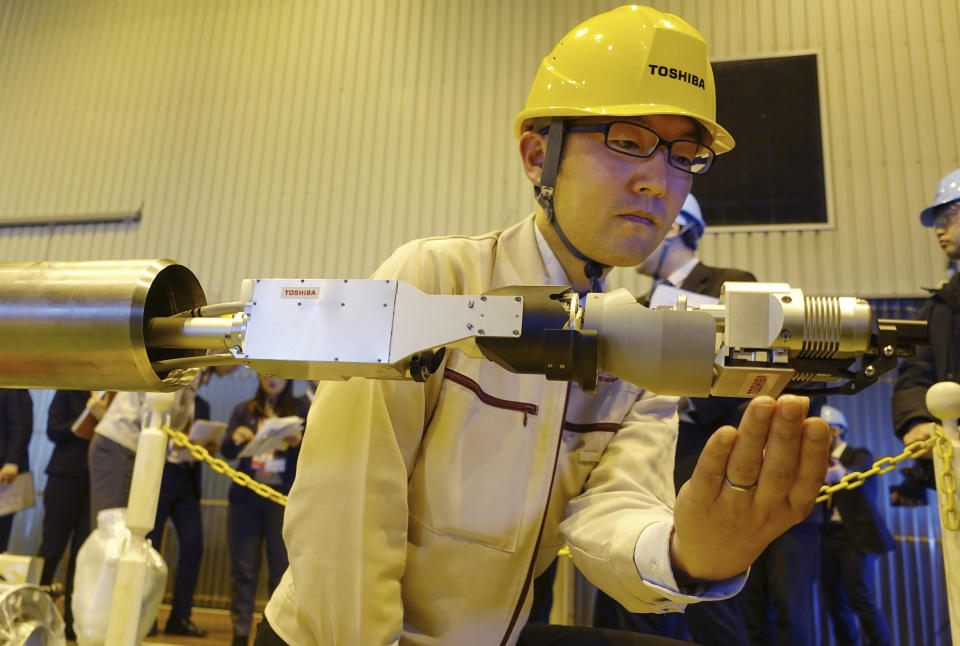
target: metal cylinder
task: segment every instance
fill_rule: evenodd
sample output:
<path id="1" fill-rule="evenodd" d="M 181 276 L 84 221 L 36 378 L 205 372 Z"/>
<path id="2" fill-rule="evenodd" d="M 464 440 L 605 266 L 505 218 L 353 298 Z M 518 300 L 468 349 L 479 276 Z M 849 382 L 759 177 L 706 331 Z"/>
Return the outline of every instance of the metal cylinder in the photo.
<path id="1" fill-rule="evenodd" d="M 148 347 L 210 349 L 223 349 L 231 346 L 231 335 L 236 333 L 234 319 L 218 318 L 156 317 L 146 322 L 145 341 Z"/>
<path id="2" fill-rule="evenodd" d="M 871 308 L 867 302 L 861 299 L 850 297 L 805 297 L 804 302 L 804 314 L 805 320 L 800 357 L 820 359 L 849 355 L 867 350 L 870 346 L 870 338 L 872 318 Z"/>
<path id="3" fill-rule="evenodd" d="M 204 350 L 186 349 L 146 348 L 145 325 L 153 317 L 163 317 L 206 304 L 199 281 L 190 270 L 169 260 L 102 260 L 22 263 L 0 263 L 0 387 L 146 391 L 173 391 L 186 385 L 195 378 L 199 369 L 175 370 L 160 375 L 151 368 L 151 361 L 201 355 Z"/>

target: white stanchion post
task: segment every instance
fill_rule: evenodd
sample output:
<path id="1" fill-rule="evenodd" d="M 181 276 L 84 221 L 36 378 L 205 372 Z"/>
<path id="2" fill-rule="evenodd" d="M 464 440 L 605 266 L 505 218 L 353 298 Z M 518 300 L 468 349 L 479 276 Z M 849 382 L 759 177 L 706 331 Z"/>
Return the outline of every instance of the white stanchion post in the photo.
<path id="1" fill-rule="evenodd" d="M 960 384 L 952 382 L 942 382 L 932 386 L 925 397 L 928 411 L 941 420 L 948 443 L 952 450 L 945 456 L 943 450 L 934 444 L 933 462 L 935 466 L 941 523 L 941 533 L 952 640 L 953 644 L 960 644 L 960 532 L 956 526 L 960 507 L 958 499 L 957 475 L 960 471 L 960 441 L 957 423 L 960 416 Z M 949 467 L 952 472 L 945 481 L 943 474 Z"/>
<path id="2" fill-rule="evenodd" d="M 159 494 L 166 455 L 167 437 L 161 427 L 168 421 L 168 411 L 172 407 L 175 395 L 170 393 L 148 393 L 146 401 L 149 411 L 143 425 L 138 442 L 126 515 L 126 524 L 131 536 L 119 561 L 105 643 L 111 646 L 133 646 L 137 644 L 139 622 L 143 600 L 146 572 L 146 555 L 142 540 L 154 527 Z"/>

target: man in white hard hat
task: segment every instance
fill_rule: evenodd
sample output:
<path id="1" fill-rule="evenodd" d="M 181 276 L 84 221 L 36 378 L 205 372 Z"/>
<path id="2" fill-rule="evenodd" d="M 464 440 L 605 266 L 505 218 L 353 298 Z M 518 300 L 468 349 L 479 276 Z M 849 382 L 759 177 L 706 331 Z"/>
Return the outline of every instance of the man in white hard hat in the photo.
<path id="1" fill-rule="evenodd" d="M 700 241 L 707 227 L 699 203 L 691 192 L 687 197 L 680 212 L 660 244 L 644 261 L 637 266 L 637 271 L 654 279 L 654 285 L 665 284 L 686 291 L 718 298 L 724 282 L 737 281 L 756 281 L 755 276 L 749 272 L 734 268 L 712 267 L 705 264 L 696 256 Z"/>
<path id="2" fill-rule="evenodd" d="M 920 346 L 913 357 L 901 361 L 892 401 L 893 422 L 896 434 L 907 444 L 929 438 L 938 424 L 926 407 L 925 400 L 927 388 L 940 381 L 960 381 L 960 348 L 954 338 L 960 330 L 960 275 L 956 274 L 946 283 L 933 291 L 918 317 L 928 322 L 929 345 Z M 921 211 L 920 220 L 924 226 L 932 228 L 947 259 L 952 262 L 960 259 L 960 169 L 956 169 L 942 178 L 937 187 L 932 203 Z M 929 474 L 929 478 L 919 478 L 932 484 L 933 467 L 929 459 L 920 459 L 912 470 L 914 474 Z M 912 496 L 902 502 L 894 492 L 895 503 L 912 504 Z"/>
<path id="3" fill-rule="evenodd" d="M 881 608 L 876 604 L 874 590 L 875 568 L 878 555 L 893 550 L 895 542 L 876 505 L 877 485 L 876 480 L 868 478 L 857 488 L 837 491 L 823 504 L 825 508 L 821 545 L 821 584 L 827 602 L 826 607 L 832 622 L 835 641 L 840 646 L 854 645 L 888 646 L 891 642 L 888 624 Z M 820 411 L 821 418 L 830 425 L 834 439 L 831 445 L 830 462 L 825 484 L 835 485 L 849 472 L 866 472 L 873 464 L 873 454 L 866 447 L 850 447 L 845 438 L 849 426 L 845 415 L 834 406 L 824 405 Z"/>
<path id="4" fill-rule="evenodd" d="M 723 283 L 730 281 L 756 281 L 754 274 L 735 268 L 712 267 L 699 260 L 697 251 L 706 229 L 706 223 L 698 200 L 690 193 L 662 242 L 635 270 L 654 279 L 654 289 L 660 285 L 714 298 L 719 298 Z M 747 643 L 747 630 L 739 600 L 735 598 L 704 604 L 690 605 L 682 616 L 630 613 L 601 591 L 597 596 L 595 625 L 626 629 L 651 634 L 682 638 L 688 633 L 696 643 L 706 646 Z M 703 448 L 714 431 L 725 425 L 738 423 L 744 402 L 741 398 L 680 398 L 677 446 L 673 476 L 677 492 L 690 479 Z"/>
<path id="5" fill-rule="evenodd" d="M 596 394 L 586 394 L 576 385 L 508 372 L 495 363 L 451 351 L 427 383 L 360 380 L 323 384 L 316 393 L 285 517 L 284 536 L 291 565 L 267 605 L 257 644 L 311 645 L 444 644 L 461 646 L 536 643 L 540 637 L 523 631 L 531 600 L 530 585 L 566 541 L 578 569 L 631 610 L 679 611 L 688 603 L 729 596 L 741 588 L 745 570 L 768 542 L 809 512 L 825 471 L 829 436 L 822 420 L 804 420 L 808 402 L 799 396 L 753 400 L 740 427 L 719 430 L 708 443 L 695 474 L 674 501 L 672 474 L 677 398 L 659 396 L 605 375 Z M 514 120 L 523 169 L 535 189 L 540 207 L 517 225 L 490 234 L 417 240 L 399 248 L 373 276 L 403 280 L 430 294 L 477 294 L 512 285 L 571 285 L 578 291 L 600 290 L 611 266 L 636 266 L 660 243 L 680 210 L 695 175 L 708 171 L 717 153 L 731 149 L 734 140 L 715 120 L 715 91 L 703 36 L 680 18 L 648 7 L 627 6 L 593 17 L 572 30 L 543 61 L 525 107 Z"/>

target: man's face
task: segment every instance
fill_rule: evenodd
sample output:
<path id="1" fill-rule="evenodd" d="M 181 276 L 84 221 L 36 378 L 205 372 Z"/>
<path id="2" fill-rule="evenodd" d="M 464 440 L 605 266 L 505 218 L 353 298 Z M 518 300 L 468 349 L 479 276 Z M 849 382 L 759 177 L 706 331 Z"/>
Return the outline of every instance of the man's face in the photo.
<path id="1" fill-rule="evenodd" d="M 602 133 L 569 133 L 566 138 L 562 163 L 557 177 L 554 204 L 560 226 L 574 245 L 588 256 L 611 266 L 633 266 L 641 263 L 663 241 L 692 186 L 692 175 L 669 166 L 666 159 L 666 150 L 661 147 L 647 159 L 625 156 L 605 147 Z M 694 121 L 686 117 L 670 115 L 655 115 L 627 119 L 641 123 L 657 132 L 663 140 L 698 139 L 699 133 Z M 613 119 L 598 117 L 575 120 L 577 124 L 602 123 Z"/>
<path id="2" fill-rule="evenodd" d="M 940 210 L 933 227 L 941 248 L 951 260 L 960 260 L 960 202 L 955 202 Z"/>

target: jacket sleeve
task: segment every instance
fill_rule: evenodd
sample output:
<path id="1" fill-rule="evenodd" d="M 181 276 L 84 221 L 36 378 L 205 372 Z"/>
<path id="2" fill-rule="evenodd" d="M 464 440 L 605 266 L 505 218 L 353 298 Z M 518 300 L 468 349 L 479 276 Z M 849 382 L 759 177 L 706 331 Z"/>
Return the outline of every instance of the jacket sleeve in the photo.
<path id="1" fill-rule="evenodd" d="M 425 384 L 402 381 L 352 379 L 345 382 L 321 382 L 309 412 L 295 479 L 285 512 L 283 538 L 288 551 L 291 588 L 287 600 L 295 605 L 294 618 L 298 635 L 309 635 L 315 644 L 391 644 L 398 640 L 404 626 L 401 582 L 406 568 L 408 511 L 407 482 L 441 381 L 436 374 Z M 423 259 L 415 263 L 402 262 L 410 248 L 403 248 L 373 275 L 377 278 L 402 279 L 425 291 L 435 293 L 431 264 Z"/>
<path id="2" fill-rule="evenodd" d="M 77 437 L 71 429 L 79 414 L 75 411 L 71 401 L 71 395 L 66 391 L 58 390 L 55 394 L 48 410 L 47 434 L 50 440 L 56 443 L 68 441 Z"/>
<path id="3" fill-rule="evenodd" d="M 226 430 L 222 438 L 220 449 L 221 454 L 228 459 L 235 459 L 242 449 L 242 445 L 238 445 L 233 441 L 232 436 L 234 432 L 238 427 L 243 425 L 246 417 L 247 406 L 247 402 L 242 402 L 235 407 L 232 413 Z"/>
<path id="4" fill-rule="evenodd" d="M 925 399 L 928 388 L 936 382 L 935 366 L 933 348 L 928 345 L 919 346 L 914 357 L 901 360 L 891 401 L 894 430 L 897 437 L 902 439 L 912 426 L 919 423 L 936 421 L 926 408 Z M 919 319 L 928 320 L 933 302 L 928 301 L 921 312 Z"/>
<path id="5" fill-rule="evenodd" d="M 570 501 L 568 515 L 558 528 L 567 540 L 577 568 L 591 581 L 632 612 L 648 612 L 680 609 L 686 600 L 642 579 L 635 560 L 636 548 L 642 534 L 649 531 L 662 535 L 665 540 L 657 540 L 657 554 L 644 554 L 652 561 L 669 565 L 669 538 L 672 527 L 672 509 L 675 498 L 673 480 L 674 455 L 677 431 L 676 398 L 658 396 L 646 393 L 632 408 L 619 431 L 614 435 L 587 481 L 583 492 Z M 674 581 L 670 571 L 668 581 Z"/>
<path id="6" fill-rule="evenodd" d="M 11 463 L 17 464 L 21 471 L 26 471 L 28 467 L 28 447 L 32 432 L 33 420 L 32 400 L 28 390 L 10 390 L 5 395 L 7 408 L 5 417 L 7 438 L 7 448 L 6 453 L 3 457 L 3 464 Z"/>

